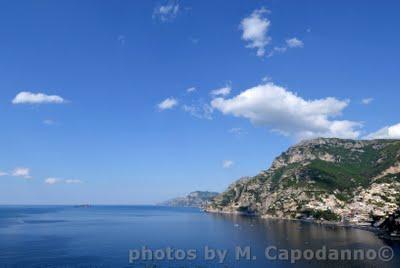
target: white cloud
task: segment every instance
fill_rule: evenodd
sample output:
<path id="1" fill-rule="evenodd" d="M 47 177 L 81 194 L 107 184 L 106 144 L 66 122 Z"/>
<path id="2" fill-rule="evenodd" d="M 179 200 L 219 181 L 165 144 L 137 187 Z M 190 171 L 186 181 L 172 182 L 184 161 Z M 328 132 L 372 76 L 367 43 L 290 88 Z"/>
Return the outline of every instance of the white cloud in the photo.
<path id="1" fill-rule="evenodd" d="M 22 92 L 19 92 L 12 101 L 13 104 L 38 104 L 51 103 L 58 104 L 66 102 L 63 98 L 57 95 L 47 95 L 43 93 Z"/>
<path id="2" fill-rule="evenodd" d="M 195 117 L 201 119 L 205 119 L 212 120 L 213 118 L 212 119 L 213 108 L 208 104 L 202 103 L 198 103 L 200 104 L 184 105 L 183 104 L 182 109 L 186 112 Z"/>
<path id="3" fill-rule="evenodd" d="M 348 100 L 341 100 L 331 97 L 322 99 L 306 100 L 298 96 L 294 93 L 284 88 L 271 83 L 268 83 L 245 90 L 238 95 L 229 99 L 225 99 L 220 97 L 212 100 L 211 105 L 214 109 L 220 110 L 224 114 L 249 119 L 253 124 L 265 126 L 276 132 L 301 139 L 317 137 L 326 137 L 355 138 L 359 137 L 361 124 L 357 122 L 344 120 L 332 120 L 332 118 L 341 115 L 343 109 L 348 106 Z"/>
<path id="4" fill-rule="evenodd" d="M 191 93 L 196 91 L 197 90 L 196 87 L 191 87 L 186 90 L 188 92 L 186 93 Z"/>
<path id="5" fill-rule="evenodd" d="M 262 79 L 262 83 L 263 81 L 264 83 L 272 81 L 272 77 L 271 77 L 267 75 L 268 76 L 264 76 Z"/>
<path id="6" fill-rule="evenodd" d="M 254 10 L 251 15 L 241 20 L 240 27 L 239 27 L 242 31 L 242 39 L 249 43 L 245 46 L 248 48 L 252 48 L 257 50 L 257 56 L 262 57 L 266 54 L 266 46 L 270 43 L 272 38 L 268 35 L 271 25 L 271 21 L 264 15 L 270 11 L 262 7 L 262 8 Z M 277 53 L 282 53 L 286 52 L 290 48 L 300 48 L 304 47 L 304 42 L 296 37 L 285 39 L 285 43 L 282 45 L 273 47 L 266 56 L 271 57 Z"/>
<path id="7" fill-rule="evenodd" d="M 160 103 L 159 102 L 158 107 L 160 110 L 164 110 L 171 109 L 176 106 L 178 105 L 178 101 L 174 98 L 170 97 L 172 98 L 168 98 L 164 100 Z"/>
<path id="8" fill-rule="evenodd" d="M 304 47 L 304 45 L 303 41 L 299 40 L 299 39 L 295 37 L 293 38 L 287 39 L 286 42 L 287 47 L 292 48 L 300 48 Z"/>
<path id="9" fill-rule="evenodd" d="M 63 179 L 51 177 L 44 180 L 45 183 L 51 185 L 60 183 L 71 184 L 79 184 L 84 183 L 80 180 L 76 179 Z"/>
<path id="10" fill-rule="evenodd" d="M 53 177 L 45 179 L 45 184 L 47 184 L 51 185 L 56 184 L 62 182 L 62 180 L 57 178 L 51 178 Z"/>
<path id="11" fill-rule="evenodd" d="M 83 181 L 76 179 L 69 179 L 65 180 L 65 183 L 70 184 L 79 184 L 83 183 Z"/>
<path id="12" fill-rule="evenodd" d="M 389 126 L 387 126 L 375 132 L 370 134 L 365 137 L 367 139 L 400 139 L 400 123 L 395 125 Z"/>
<path id="13" fill-rule="evenodd" d="M 362 101 L 362 105 L 363 104 L 367 105 L 371 103 L 374 99 L 372 98 L 366 98 L 362 99 L 361 103 Z"/>
<path id="14" fill-rule="evenodd" d="M 269 11 L 265 8 L 261 8 L 253 11 L 251 15 L 245 18 L 241 21 L 240 28 L 243 32 L 242 35 L 242 39 L 248 42 L 246 47 L 251 48 L 255 48 L 257 51 L 257 56 L 261 57 L 265 55 L 265 47 L 267 46 L 271 39 L 268 35 L 268 31 L 270 27 L 271 22 L 263 15 Z"/>
<path id="15" fill-rule="evenodd" d="M 212 90 L 210 93 L 212 96 L 225 96 L 229 95 L 231 91 L 231 87 L 229 86 L 225 86 L 225 87 Z"/>
<path id="16" fill-rule="evenodd" d="M 224 160 L 223 163 L 223 168 L 228 169 L 226 168 L 231 168 L 234 164 L 235 163 L 231 160 Z"/>
<path id="17" fill-rule="evenodd" d="M 297 38 L 290 38 L 285 41 L 285 45 L 281 46 L 276 46 L 269 52 L 268 57 L 272 57 L 273 56 L 277 53 L 285 53 L 288 49 L 293 48 L 300 48 L 304 47 L 304 45 L 303 41 L 302 41 Z"/>
<path id="18" fill-rule="evenodd" d="M 171 21 L 177 17 L 180 7 L 177 1 L 170 1 L 164 5 L 160 5 L 154 9 L 153 14 L 153 19 L 159 19 L 163 22 L 167 22 Z"/>
<path id="19" fill-rule="evenodd" d="M 0 170 L 0 177 L 2 176 L 6 176 L 9 174 L 6 172 L 4 172 Z"/>
<path id="20" fill-rule="evenodd" d="M 278 46 L 274 47 L 268 54 L 268 57 L 272 57 L 273 56 L 277 53 L 283 53 L 287 51 L 287 47 L 286 46 L 280 47 L 276 47 Z"/>
<path id="21" fill-rule="evenodd" d="M 11 174 L 13 175 L 11 176 L 20 177 L 27 178 L 27 179 L 31 178 L 30 173 L 30 169 L 28 168 L 22 167 L 18 167 L 13 170 Z"/>

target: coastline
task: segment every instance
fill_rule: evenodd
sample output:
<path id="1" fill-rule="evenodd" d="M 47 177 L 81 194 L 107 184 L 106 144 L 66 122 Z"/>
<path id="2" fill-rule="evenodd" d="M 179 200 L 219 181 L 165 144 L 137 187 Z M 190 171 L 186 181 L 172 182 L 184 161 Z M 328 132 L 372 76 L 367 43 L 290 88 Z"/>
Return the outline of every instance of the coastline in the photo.
<path id="1" fill-rule="evenodd" d="M 278 217 L 267 215 L 261 215 L 256 213 L 252 213 L 235 211 L 226 211 L 216 210 L 202 209 L 203 212 L 208 213 L 219 214 L 238 215 L 246 217 L 257 217 L 261 219 L 283 220 L 288 221 L 295 221 L 309 223 L 314 224 L 318 224 L 327 226 L 331 226 L 358 229 L 368 231 L 373 233 L 381 239 L 393 241 L 400 241 L 400 239 L 392 237 L 386 232 L 378 227 L 370 226 L 344 223 L 340 222 L 328 221 L 324 220 L 306 219 L 297 219 L 282 217 Z"/>

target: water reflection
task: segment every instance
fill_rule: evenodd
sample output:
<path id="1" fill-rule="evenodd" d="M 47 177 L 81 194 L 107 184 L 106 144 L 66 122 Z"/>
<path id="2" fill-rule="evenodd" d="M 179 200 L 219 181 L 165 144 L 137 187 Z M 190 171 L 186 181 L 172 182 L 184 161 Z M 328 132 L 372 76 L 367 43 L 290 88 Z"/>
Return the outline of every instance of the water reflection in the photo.
<path id="1" fill-rule="evenodd" d="M 0 206 L 0 267 L 7 265 L 20 265 L 20 267 L 34 267 L 49 265 L 56 267 L 62 265 L 76 266 L 81 265 L 108 267 L 129 267 L 127 250 L 141 247 L 145 245 L 153 249 L 169 247 L 187 249 L 196 249 L 199 253 L 199 258 L 192 262 L 171 261 L 144 262 L 144 264 L 153 264 L 163 267 L 199 266 L 208 267 L 291 267 L 288 261 L 266 260 L 264 251 L 269 245 L 282 249 L 319 249 L 324 246 L 337 249 L 378 248 L 384 245 L 392 245 L 396 254 L 395 259 L 389 263 L 374 261 L 339 262 L 325 261 L 323 265 L 329 267 L 400 267 L 400 249 L 397 243 L 381 240 L 371 232 L 350 228 L 321 225 L 297 221 L 266 219 L 236 215 L 204 213 L 196 209 L 179 209 L 160 207 L 130 206 L 97 206 L 88 208 L 50 207 L 32 208 L 28 207 L 6 208 Z M 230 251 L 223 265 L 215 261 L 205 261 L 202 255 L 205 246 Z M 235 261 L 234 251 L 237 246 L 243 247 L 250 246 L 257 259 L 249 261 L 245 260 Z M 320 267 L 322 262 L 314 261 L 298 261 L 297 266 L 309 266 Z"/>
<path id="2" fill-rule="evenodd" d="M 394 248 L 396 252 L 396 259 L 390 263 L 386 263 L 378 260 L 374 261 L 340 261 L 342 262 L 328 261 L 324 262 L 324 265 L 330 267 L 337 267 L 339 263 L 341 267 L 399 267 L 399 247 L 398 243 L 382 240 L 373 233 L 369 231 L 347 227 L 343 227 L 299 221 L 272 219 L 263 219 L 256 217 L 251 217 L 238 215 L 222 214 L 210 214 L 214 221 L 231 222 L 233 231 L 231 239 L 240 245 L 246 242 L 255 249 L 258 254 L 265 254 L 262 250 L 270 246 L 275 246 L 280 249 L 310 249 L 317 250 L 323 247 L 330 249 L 374 249 L 377 251 L 383 246 L 390 246 Z M 317 261 L 300 261 L 297 265 L 314 265 L 318 267 L 321 264 Z M 258 263 L 264 263 L 270 265 L 286 266 L 288 263 L 278 263 L 265 260 Z"/>

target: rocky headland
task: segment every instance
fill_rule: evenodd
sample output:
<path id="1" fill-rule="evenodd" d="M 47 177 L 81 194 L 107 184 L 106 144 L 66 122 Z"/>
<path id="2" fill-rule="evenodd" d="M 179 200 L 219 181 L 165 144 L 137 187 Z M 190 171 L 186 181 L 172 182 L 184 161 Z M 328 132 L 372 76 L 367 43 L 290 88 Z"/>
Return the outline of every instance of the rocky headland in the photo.
<path id="1" fill-rule="evenodd" d="M 400 232 L 398 228 L 400 200 L 400 140 L 350 140 L 331 138 L 319 138 L 302 142 L 290 148 L 275 159 L 270 168 L 253 177 L 244 177 L 230 185 L 226 191 L 213 198 L 212 202 L 208 203 L 205 210 L 209 212 L 250 214 L 268 218 L 300 219 L 349 225 L 379 227 L 385 223 L 392 236 L 397 236 Z"/>
<path id="2" fill-rule="evenodd" d="M 211 200 L 219 194 L 219 193 L 215 192 L 203 191 L 195 191 L 190 193 L 184 197 L 180 197 L 168 200 L 158 205 L 177 207 L 194 207 L 203 208 L 208 205 Z"/>

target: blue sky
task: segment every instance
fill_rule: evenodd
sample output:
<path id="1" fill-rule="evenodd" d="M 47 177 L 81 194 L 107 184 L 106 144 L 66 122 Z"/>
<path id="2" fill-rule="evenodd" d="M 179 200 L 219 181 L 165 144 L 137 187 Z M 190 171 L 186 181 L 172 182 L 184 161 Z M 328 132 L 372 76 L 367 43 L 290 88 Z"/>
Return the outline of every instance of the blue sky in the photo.
<path id="1" fill-rule="evenodd" d="M 0 125 L 0 143 L 3 153 L 0 163 L 0 204 L 64 204 L 87 203 L 118 204 L 149 204 L 197 190 L 221 191 L 241 176 L 254 175 L 269 166 L 273 158 L 301 139 L 319 136 L 361 138 L 400 138 L 400 120 L 396 109 L 399 97 L 400 37 L 398 33 L 400 4 L 396 1 L 319 1 L 228 1 L 185 1 L 1 1 L 0 18 Z"/>

